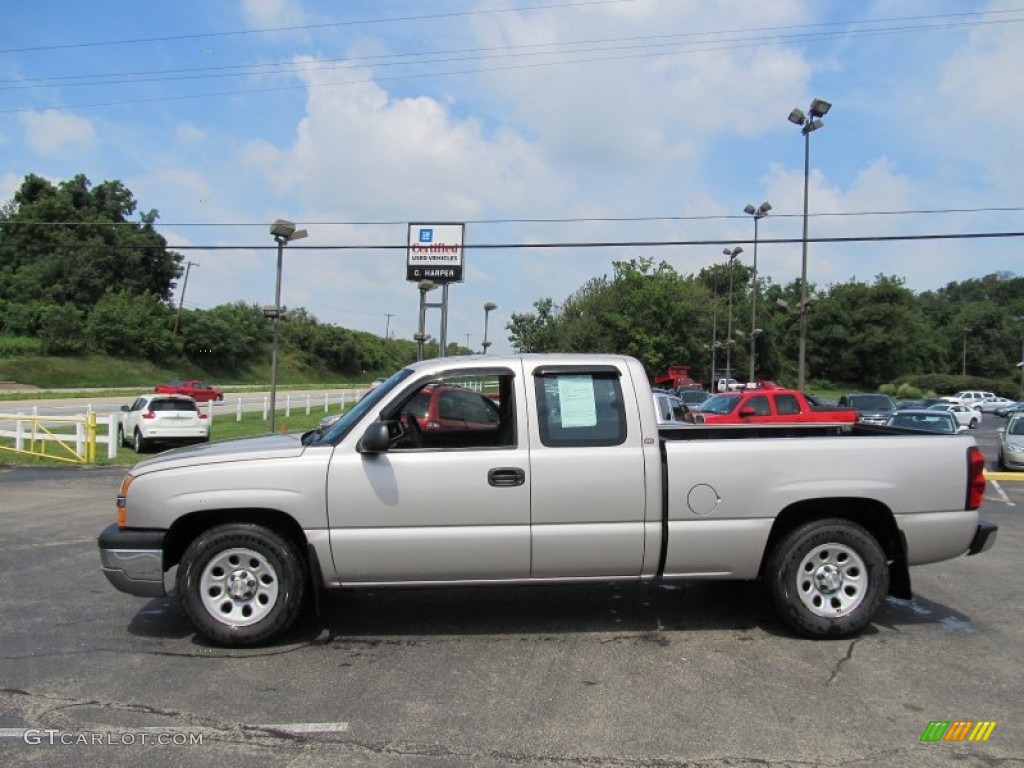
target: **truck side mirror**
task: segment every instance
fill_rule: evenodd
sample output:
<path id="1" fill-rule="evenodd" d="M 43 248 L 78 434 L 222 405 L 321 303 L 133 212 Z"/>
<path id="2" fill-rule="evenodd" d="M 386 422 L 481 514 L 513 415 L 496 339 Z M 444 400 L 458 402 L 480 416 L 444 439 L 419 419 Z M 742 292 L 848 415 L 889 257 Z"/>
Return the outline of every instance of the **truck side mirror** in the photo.
<path id="1" fill-rule="evenodd" d="M 754 408 L 750 406 L 747 406 L 740 409 L 738 415 L 742 418 L 746 418 L 755 416 L 756 412 Z"/>
<path id="2" fill-rule="evenodd" d="M 385 452 L 389 449 L 391 440 L 389 428 L 387 422 L 377 421 L 370 424 L 365 431 L 357 446 L 357 451 L 361 453 L 376 454 Z"/>

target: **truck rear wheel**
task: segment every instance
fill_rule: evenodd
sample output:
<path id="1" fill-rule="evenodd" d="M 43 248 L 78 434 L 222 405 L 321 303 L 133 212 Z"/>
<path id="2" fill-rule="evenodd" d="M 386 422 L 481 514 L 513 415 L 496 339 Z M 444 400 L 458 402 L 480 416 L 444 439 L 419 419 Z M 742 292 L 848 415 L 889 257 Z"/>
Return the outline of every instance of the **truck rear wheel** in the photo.
<path id="1" fill-rule="evenodd" d="M 856 634 L 869 624 L 888 591 L 889 574 L 886 556 L 875 538 L 860 525 L 841 519 L 824 519 L 800 526 L 785 536 L 775 547 L 767 564 L 766 576 L 775 605 L 784 621 L 799 634 L 813 638 L 837 638 Z"/>
<path id="2" fill-rule="evenodd" d="M 200 534 L 188 547 L 182 556 L 177 575 L 177 591 L 182 610 L 199 633 L 218 643 L 235 646 L 249 646 L 267 642 L 287 630 L 299 615 L 305 598 L 306 566 L 298 549 L 290 540 L 270 529 L 254 524 L 231 524 L 213 528 Z"/>

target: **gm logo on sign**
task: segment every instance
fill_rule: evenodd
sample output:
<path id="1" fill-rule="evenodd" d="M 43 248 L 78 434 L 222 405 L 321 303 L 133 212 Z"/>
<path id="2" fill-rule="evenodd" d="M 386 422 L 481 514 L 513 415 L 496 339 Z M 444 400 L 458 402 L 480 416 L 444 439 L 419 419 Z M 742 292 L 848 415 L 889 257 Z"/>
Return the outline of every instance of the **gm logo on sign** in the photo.
<path id="1" fill-rule="evenodd" d="M 419 243 L 431 243 L 433 240 L 433 228 L 421 228 L 419 231 Z"/>
<path id="2" fill-rule="evenodd" d="M 924 731 L 921 737 L 921 742 L 933 742 L 944 741 L 951 742 L 974 741 L 987 741 L 998 723 L 994 721 L 931 721 Z"/>

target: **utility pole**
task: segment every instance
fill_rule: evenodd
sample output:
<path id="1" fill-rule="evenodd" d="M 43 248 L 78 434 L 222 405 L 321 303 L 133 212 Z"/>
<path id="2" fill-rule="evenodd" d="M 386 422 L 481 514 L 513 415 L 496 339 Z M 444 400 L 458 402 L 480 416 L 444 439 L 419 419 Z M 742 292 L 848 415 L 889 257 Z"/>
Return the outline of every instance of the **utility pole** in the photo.
<path id="1" fill-rule="evenodd" d="M 387 318 L 386 322 L 386 326 L 385 339 L 390 338 L 390 318 L 396 315 L 392 313 L 385 313 Z"/>
<path id="2" fill-rule="evenodd" d="M 183 281 L 181 294 L 179 299 L 179 303 L 175 319 L 175 323 L 172 332 L 172 336 L 176 336 L 180 325 L 180 319 L 190 270 L 192 266 L 199 266 L 199 264 L 190 260 L 186 263 L 186 269 Z"/>

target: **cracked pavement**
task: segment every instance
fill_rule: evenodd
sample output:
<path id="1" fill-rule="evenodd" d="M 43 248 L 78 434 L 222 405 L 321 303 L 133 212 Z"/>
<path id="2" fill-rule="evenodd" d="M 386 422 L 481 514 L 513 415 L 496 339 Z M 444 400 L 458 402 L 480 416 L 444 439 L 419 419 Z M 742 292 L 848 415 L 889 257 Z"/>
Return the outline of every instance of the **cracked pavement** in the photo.
<path id="1" fill-rule="evenodd" d="M 1024 630 L 1024 586 L 1018 564 L 1024 533 L 1019 508 L 991 499 L 982 512 L 1000 525 L 999 539 L 991 553 L 913 569 L 914 601 L 888 600 L 874 625 L 858 639 L 818 642 L 795 639 L 777 621 L 759 585 L 731 583 L 377 591 L 328 595 L 323 618 L 308 615 L 279 645 L 249 650 L 212 648 L 193 635 L 172 599 L 146 600 L 117 593 L 101 575 L 94 537 L 113 516 L 119 471 L 10 471 L 0 475 L 0 763 L 7 765 L 190 766 L 252 764 L 271 766 L 590 766 L 671 768 L 745 766 L 1024 766 L 1024 664 L 1019 649 Z M 920 743 L 930 720 L 995 720 L 999 724 L 985 743 Z M 115 744 L 26 744 L 24 729 L 112 735 Z M 160 732 L 202 735 L 202 745 L 139 745 L 139 737 Z M 1024 504 L 1024 487 L 1008 488 L 1009 499 Z"/>

